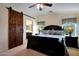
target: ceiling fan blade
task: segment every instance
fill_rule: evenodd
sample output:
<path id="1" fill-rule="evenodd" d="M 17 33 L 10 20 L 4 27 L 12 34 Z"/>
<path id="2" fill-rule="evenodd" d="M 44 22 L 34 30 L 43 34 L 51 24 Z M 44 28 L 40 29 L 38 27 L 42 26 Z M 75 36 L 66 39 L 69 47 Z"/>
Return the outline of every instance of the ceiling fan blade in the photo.
<path id="1" fill-rule="evenodd" d="M 33 6 L 38 5 L 36 4 L 38 3 L 34 4 L 28 7 L 30 8 L 35 7 Z"/>
<path id="2" fill-rule="evenodd" d="M 51 7 L 53 5 L 50 3 L 45 3 L 42 5 Z"/>

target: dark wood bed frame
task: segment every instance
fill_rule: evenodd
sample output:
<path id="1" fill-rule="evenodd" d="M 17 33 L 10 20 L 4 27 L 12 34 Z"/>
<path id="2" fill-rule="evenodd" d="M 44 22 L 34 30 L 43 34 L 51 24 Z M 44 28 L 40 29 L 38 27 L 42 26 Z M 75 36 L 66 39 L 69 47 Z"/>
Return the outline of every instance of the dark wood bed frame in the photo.
<path id="1" fill-rule="evenodd" d="M 50 56 L 64 56 L 65 54 L 65 49 L 63 43 L 63 39 L 61 44 L 60 42 L 59 42 L 57 38 L 50 38 L 46 37 L 32 36 L 27 36 L 28 41 L 27 48 L 31 48 L 32 49 L 40 52 L 46 54 Z"/>
<path id="2" fill-rule="evenodd" d="M 35 36 L 31 35 L 27 35 L 28 42 L 27 47 L 28 48 L 30 48 L 40 52 L 46 54 L 50 56 L 64 56 L 65 54 L 65 47 L 63 42 L 63 38 L 61 43 L 57 40 L 59 40 L 59 38 L 55 38 L 43 37 Z M 53 30 L 51 29 L 58 30 L 62 30 L 62 27 L 57 25 L 48 25 L 50 26 L 46 26 L 43 30 Z"/>

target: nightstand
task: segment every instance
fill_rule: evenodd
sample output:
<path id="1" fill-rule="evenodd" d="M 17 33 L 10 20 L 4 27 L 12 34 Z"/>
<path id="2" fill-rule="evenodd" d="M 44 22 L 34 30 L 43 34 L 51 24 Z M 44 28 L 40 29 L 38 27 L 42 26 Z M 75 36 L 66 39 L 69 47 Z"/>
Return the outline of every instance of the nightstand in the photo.
<path id="1" fill-rule="evenodd" d="M 65 41 L 67 46 L 72 47 L 78 48 L 78 37 L 67 37 L 69 36 L 65 37 Z"/>

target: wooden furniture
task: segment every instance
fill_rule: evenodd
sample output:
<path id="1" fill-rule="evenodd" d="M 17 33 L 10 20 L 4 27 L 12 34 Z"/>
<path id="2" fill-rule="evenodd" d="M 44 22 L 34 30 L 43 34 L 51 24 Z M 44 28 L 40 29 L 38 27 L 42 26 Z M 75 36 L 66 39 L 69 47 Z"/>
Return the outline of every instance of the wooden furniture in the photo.
<path id="1" fill-rule="evenodd" d="M 55 56 L 64 56 L 65 54 L 65 49 L 63 43 L 63 39 L 61 44 L 58 40 L 58 38 L 54 38 L 44 37 L 35 36 L 31 35 L 33 36 L 27 36 L 28 41 L 27 48 L 31 48 L 32 49 L 40 52 L 48 55 Z"/>
<path id="2" fill-rule="evenodd" d="M 45 29 L 42 30 L 53 30 L 51 29 L 56 30 L 63 30 L 62 27 L 63 26 L 55 25 L 49 25 L 43 28 Z"/>
<path id="3" fill-rule="evenodd" d="M 69 37 L 67 36 L 65 40 L 67 46 L 72 47 L 78 48 L 78 37 Z"/>
<path id="4" fill-rule="evenodd" d="M 10 50 L 12 48 L 20 45 L 23 44 L 23 13 L 21 11 L 21 13 L 14 10 L 13 11 L 11 7 L 9 8 L 8 9 L 8 18 L 9 16 L 8 25 L 9 25 L 8 30 L 9 34 L 8 32 L 9 39 L 8 37 L 9 40 L 8 45 Z"/>
<path id="5" fill-rule="evenodd" d="M 31 36 L 33 34 L 30 32 L 26 32 L 26 36 Z"/>

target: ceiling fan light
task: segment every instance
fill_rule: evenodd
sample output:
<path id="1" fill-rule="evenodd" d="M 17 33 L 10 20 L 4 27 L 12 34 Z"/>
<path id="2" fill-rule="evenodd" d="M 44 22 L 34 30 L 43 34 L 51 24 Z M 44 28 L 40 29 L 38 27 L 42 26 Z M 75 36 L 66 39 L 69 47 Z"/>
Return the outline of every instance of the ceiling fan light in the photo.
<path id="1" fill-rule="evenodd" d="M 37 9 L 40 9 L 41 8 L 42 10 L 43 6 L 42 4 L 37 4 Z"/>
<path id="2" fill-rule="evenodd" d="M 40 4 L 40 7 L 43 8 L 43 6 L 44 5 Z"/>
<path id="3" fill-rule="evenodd" d="M 39 9 L 40 5 L 41 4 L 37 4 L 37 9 Z"/>

